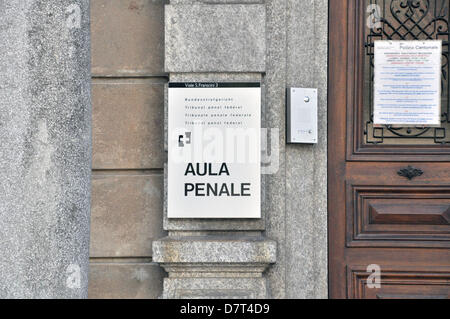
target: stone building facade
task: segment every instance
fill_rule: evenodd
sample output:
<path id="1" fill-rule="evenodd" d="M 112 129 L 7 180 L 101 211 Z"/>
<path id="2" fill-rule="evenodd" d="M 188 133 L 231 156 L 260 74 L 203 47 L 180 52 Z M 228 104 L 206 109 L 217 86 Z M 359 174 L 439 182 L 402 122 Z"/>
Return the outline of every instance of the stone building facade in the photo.
<path id="1" fill-rule="evenodd" d="M 0 298 L 271 298 L 450 297 L 449 209 L 450 161 L 449 148 L 450 110 L 448 78 L 449 18 L 448 1 L 343 0 L 0 0 L 0 223 Z M 261 217 L 257 219 L 170 219 L 167 212 L 168 116 L 168 82 L 261 82 L 263 149 L 261 184 Z M 442 122 L 440 127 L 398 127 L 374 125 L 372 104 L 373 40 L 442 40 Z M 316 144 L 287 144 L 287 90 L 291 88 L 313 88 L 318 90 L 318 139 Z M 372 269 L 383 271 L 383 287 L 372 290 L 367 284 Z"/>
<path id="2" fill-rule="evenodd" d="M 327 298 L 327 290 L 326 123 L 327 95 L 327 1 L 170 1 L 113 1 L 93 0 L 91 4 L 93 103 L 93 172 L 90 297 L 154 297 L 226 296 L 290 298 Z M 164 164 L 166 160 L 164 126 L 167 102 L 164 98 L 167 81 L 254 81 L 263 83 L 263 127 L 280 133 L 272 143 L 278 143 L 280 151 L 270 164 L 279 166 L 275 173 L 264 176 L 262 219 L 257 221 L 245 220 L 168 220 L 165 211 Z M 319 88 L 320 142 L 315 146 L 287 146 L 285 142 L 285 90 L 290 86 Z"/>
<path id="3" fill-rule="evenodd" d="M 102 296 L 102 290 L 115 291 L 104 286 L 106 282 L 135 289 L 146 287 L 145 297 L 220 297 L 327 298 L 327 220 L 326 178 L 327 40 L 327 1 L 217 1 L 213 3 L 198 1 L 133 1 L 92 1 L 93 59 L 94 161 L 93 198 L 93 222 L 91 260 L 91 296 Z M 263 83 L 263 127 L 278 130 L 280 151 L 270 164 L 279 166 L 275 173 L 264 176 L 262 219 L 257 221 L 245 220 L 168 220 L 164 211 L 163 196 L 164 153 L 163 140 L 164 90 L 166 81 L 178 82 L 183 81 L 255 81 Z M 319 89 L 320 140 L 317 146 L 286 146 L 284 135 L 285 127 L 285 90 L 290 87 L 313 87 Z M 119 217 L 128 219 L 126 203 L 137 193 L 141 202 L 130 205 L 136 219 L 132 229 L 140 231 L 141 237 L 134 236 Z M 119 269 L 129 276 L 135 271 L 147 274 L 142 282 L 117 276 Z M 123 107 L 141 109 L 128 119 L 117 105 L 119 100 Z M 119 234 L 104 228 L 96 230 L 95 226 L 105 224 L 104 218 L 109 218 Z M 125 175 L 109 176 L 119 172 L 101 170 L 110 169 L 140 169 L 139 173 L 127 171 Z M 111 90 L 126 90 L 116 99 L 110 99 L 107 88 L 108 83 Z M 140 259 L 131 261 L 111 259 L 106 265 L 102 258 L 114 258 L 122 255 Z M 105 14 L 128 19 L 119 25 L 111 18 L 109 24 Z M 159 264 L 169 273 L 162 288 L 161 281 L 164 276 Z M 118 242 L 99 237 L 112 235 L 121 238 Z M 130 138 L 129 126 L 138 128 Z M 117 117 L 105 123 L 107 114 Z M 107 50 L 115 43 L 120 50 Z M 131 243 L 121 240 L 128 233 Z M 113 196 L 120 206 L 111 206 Z M 120 77 L 120 84 L 116 84 L 113 76 Z M 124 244 L 130 248 L 117 252 Z M 139 18 L 146 24 L 138 27 Z M 132 188 L 123 183 L 127 178 Z M 111 149 L 111 144 L 118 144 L 116 149 Z M 112 195 L 106 197 L 108 187 Z M 115 211 L 117 220 L 110 213 Z M 149 245 L 153 240 L 153 251 Z M 105 40 L 105 34 L 112 38 Z"/>
<path id="4" fill-rule="evenodd" d="M 89 45 L 82 32 L 91 33 L 92 120 L 78 118 L 78 125 L 88 130 L 92 127 L 91 217 L 89 237 L 87 227 L 76 235 L 86 242 L 90 238 L 89 298 L 249 297 L 254 298 L 327 298 L 327 124 L 327 1 L 265 0 L 223 0 L 207 1 L 185 0 L 90 0 L 80 0 L 54 1 L 26 0 L 21 6 L 9 1 L 1 3 L 0 15 L 14 21 L 6 24 L 10 31 L 3 31 L 8 39 L 19 39 L 2 45 L 4 54 L 14 46 L 28 45 L 26 52 L 38 50 L 30 32 L 20 26 L 43 25 L 56 29 L 71 21 L 75 23 L 74 39 L 76 55 L 62 55 L 58 63 L 71 63 L 71 57 L 85 57 L 79 52 L 89 52 Z M 167 159 L 165 143 L 166 93 L 168 81 L 261 81 L 263 88 L 263 127 L 280 133 L 274 135 L 273 142 L 279 144 L 279 154 L 273 158 L 276 171 L 263 177 L 262 220 L 169 220 L 165 212 L 165 164 Z M 319 88 L 319 143 L 315 146 L 288 146 L 285 142 L 285 90 L 290 86 Z M 41 128 L 35 142 L 24 146 L 24 151 L 36 150 L 36 160 L 42 164 L 40 144 L 58 148 L 57 130 L 46 133 L 44 124 L 35 123 Z M 15 295 L 40 296 L 70 296 L 71 288 L 53 287 L 47 295 L 37 286 L 31 290 L 25 282 Z M 60 38 L 47 38 L 46 34 L 36 34 L 45 39 L 50 51 L 66 41 L 67 31 L 62 29 Z M 39 219 L 32 226 L 47 227 L 47 232 L 64 232 L 61 224 Z M 82 284 L 78 297 L 86 296 L 87 268 L 86 260 L 81 263 Z M 8 62 L 2 56 L 3 68 L 11 69 L 5 63 L 29 63 L 33 57 L 17 56 Z M 46 123 L 62 114 L 36 111 L 37 117 Z M 86 71 L 87 61 L 75 60 L 73 65 Z M 64 276 L 68 261 L 61 260 L 58 268 Z M 38 75 L 44 83 L 56 73 Z M 49 259 L 35 265 L 49 270 Z M 58 157 L 50 156 L 48 166 L 57 165 Z M 4 286 L 1 297 L 14 297 Z M 79 188 L 88 190 L 90 181 L 85 179 Z M 39 244 L 51 243 L 53 239 L 41 238 Z M 76 77 L 86 85 L 88 81 L 77 73 Z M 59 70 L 54 70 L 68 76 L 70 69 Z M 21 12 L 20 19 L 13 19 L 15 12 Z M 65 200 L 53 199 L 58 206 Z M 17 105 L 31 105 L 18 100 Z M 80 164 L 89 167 L 88 159 Z M 77 14 L 83 18 L 78 26 Z M 90 106 L 86 105 L 86 114 L 90 114 Z M 47 51 L 43 59 L 52 57 Z M 4 111 L 11 105 L 2 104 Z"/>

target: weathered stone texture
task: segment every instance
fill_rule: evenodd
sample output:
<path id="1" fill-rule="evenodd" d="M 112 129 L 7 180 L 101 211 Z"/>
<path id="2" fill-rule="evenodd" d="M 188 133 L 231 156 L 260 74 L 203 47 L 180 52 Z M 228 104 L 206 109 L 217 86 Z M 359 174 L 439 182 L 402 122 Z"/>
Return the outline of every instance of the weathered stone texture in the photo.
<path id="1" fill-rule="evenodd" d="M 287 22 L 288 33 L 287 52 L 287 87 L 309 87 L 318 88 L 319 95 L 318 114 L 319 141 L 317 145 L 294 145 L 286 147 L 286 253 L 287 257 L 286 268 L 286 277 L 288 281 L 286 292 L 287 298 L 326 298 L 328 294 L 327 281 L 328 256 L 327 223 L 327 93 L 328 1 L 324 0 L 314 1 L 301 1 L 289 0 L 287 8 L 288 15 Z M 308 28 L 314 32 L 297 32 L 301 28 Z"/>
<path id="2" fill-rule="evenodd" d="M 265 126 L 279 129 L 280 133 L 285 132 L 285 90 L 289 87 L 315 87 L 319 89 L 319 144 L 314 146 L 306 145 L 285 145 L 285 134 L 280 134 L 279 170 L 274 174 L 266 176 L 264 209 L 266 222 L 259 225 L 238 221 L 238 226 L 227 220 L 221 221 L 169 220 L 165 217 L 164 224 L 172 236 L 188 231 L 192 232 L 214 230 L 266 230 L 265 235 L 278 243 L 277 262 L 266 272 L 271 295 L 275 298 L 327 298 L 327 290 L 327 135 L 327 51 L 328 1 L 266 0 L 265 5 L 266 14 L 265 31 L 266 46 L 263 82 L 265 101 Z M 250 72 L 248 68 L 238 68 L 220 56 L 220 44 L 234 41 L 234 36 L 225 31 L 217 32 L 212 41 L 196 34 L 186 35 L 190 21 L 183 21 L 187 16 L 200 26 L 205 17 L 199 14 L 202 0 L 174 0 L 166 18 L 166 31 L 169 41 L 166 45 L 167 62 L 166 67 L 171 79 L 196 81 L 229 79 L 243 74 L 234 72 Z M 173 290 L 174 285 L 183 285 L 181 280 L 171 279 L 166 280 L 165 289 Z M 230 4 L 229 0 L 218 0 L 213 3 L 228 3 L 227 8 L 231 13 L 234 8 L 247 5 Z M 183 24 L 177 25 L 169 18 L 182 16 Z M 210 43 L 218 48 L 201 51 Z M 237 44 L 231 44 L 228 52 L 232 55 Z M 206 65 L 198 66 L 195 53 L 200 61 L 207 61 Z M 178 273 L 180 268 L 167 267 L 171 272 Z M 194 282 L 207 285 L 208 280 Z M 227 28 L 218 23 L 216 28 Z M 263 37 L 261 31 L 255 37 Z M 221 57 L 220 61 L 215 61 L 215 57 Z M 214 18 L 221 13 L 213 13 Z M 229 236 L 233 238 L 234 234 L 230 232 Z M 225 66 L 222 61 L 227 61 Z"/>
<path id="3" fill-rule="evenodd" d="M 150 263 L 120 262 L 91 262 L 91 267 L 89 287 L 89 299 L 154 299 L 159 298 L 163 284 L 163 270 L 155 264 Z"/>
<path id="4" fill-rule="evenodd" d="M 226 230 L 230 231 L 237 230 L 243 231 L 264 230 L 266 213 L 265 204 L 265 193 L 264 186 L 265 180 L 263 175 L 262 180 L 262 189 L 261 198 L 263 202 L 261 209 L 262 219 L 210 219 L 168 219 L 167 214 L 167 195 L 164 196 L 165 201 L 164 206 L 164 229 L 170 231 L 191 231 L 195 230 L 202 231 L 221 231 Z M 204 82 L 259 82 L 263 81 L 261 73 L 170 73 L 170 82 L 193 82 L 197 81 Z M 165 148 L 167 151 L 167 117 L 168 113 L 166 108 L 165 113 Z M 165 192 L 167 192 L 167 185 L 165 182 Z M 266 114 L 263 109 L 262 118 Z M 167 177 L 167 170 L 165 170 L 165 177 Z M 167 101 L 165 103 L 167 109 Z"/>
<path id="5" fill-rule="evenodd" d="M 164 156 L 163 142 L 164 96 L 164 82 L 155 80 L 129 79 L 125 80 L 99 79 L 93 81 L 93 90 L 92 94 L 93 104 L 93 169 L 146 169 L 163 168 Z"/>
<path id="6" fill-rule="evenodd" d="M 141 75 L 162 75 L 164 71 L 164 6 L 165 0 L 91 0 L 92 24 L 92 73 L 96 76 L 118 76 Z"/>
<path id="7" fill-rule="evenodd" d="M 174 5 L 177 4 L 203 4 L 201 3 L 208 4 L 264 4 L 264 0 L 170 0 L 170 4 Z"/>
<path id="8" fill-rule="evenodd" d="M 267 16 L 267 62 L 265 80 L 267 89 L 266 94 L 266 107 L 267 111 L 266 120 L 267 126 L 273 128 L 279 128 L 279 132 L 285 132 L 285 105 L 287 61 L 286 53 L 287 39 L 286 17 L 288 13 L 287 10 L 286 0 L 266 0 Z M 289 284 L 286 279 L 286 261 L 287 257 L 286 250 L 286 243 L 287 239 L 286 228 L 286 177 L 287 173 L 285 163 L 286 153 L 285 134 L 280 134 L 279 163 L 279 169 L 276 173 L 267 176 L 266 185 L 267 221 L 265 234 L 277 242 L 278 247 L 277 262 L 267 270 L 266 274 L 269 288 L 272 298 L 286 298 L 286 286 Z"/>
<path id="9" fill-rule="evenodd" d="M 165 13 L 165 71 L 170 72 L 265 72 L 265 55 L 266 51 L 265 40 L 265 5 L 254 4 L 244 5 L 225 5 L 217 4 L 205 5 L 192 4 L 190 5 L 167 5 Z"/>
<path id="10" fill-rule="evenodd" d="M 270 264 L 276 262 L 276 242 L 259 237 L 230 238 L 225 236 L 221 237 L 208 236 L 202 237 L 167 237 L 153 243 L 153 261 L 164 264 L 173 263 L 182 263 L 213 264 L 221 264 L 225 263 L 234 264 L 242 263 L 257 264 Z"/>
<path id="11" fill-rule="evenodd" d="M 164 288 L 162 298 L 167 299 L 267 299 L 269 296 L 265 278 L 164 278 Z"/>
<path id="12" fill-rule="evenodd" d="M 177 236 L 167 237 L 153 243 L 153 261 L 158 263 L 169 273 L 169 277 L 164 279 L 163 298 L 246 298 L 270 298 L 266 280 L 262 275 L 268 266 L 276 262 L 277 247 L 275 242 L 259 236 L 231 236 L 227 233 L 220 236 Z"/>
<path id="13" fill-rule="evenodd" d="M 93 177 L 92 196 L 91 257 L 148 257 L 152 255 L 151 247 L 152 241 L 165 235 L 162 229 L 163 176 L 138 172 L 121 175 L 111 172 L 103 174 L 96 173 Z"/>
<path id="14" fill-rule="evenodd" d="M 0 298 L 87 298 L 89 250 L 89 221 L 91 142 L 90 49 L 89 0 L 61 0 L 57 1 L 39 0 L 3 0 L 0 4 L 0 180 Z"/>
<path id="15" fill-rule="evenodd" d="M 153 240 L 166 235 L 162 228 L 163 184 L 162 168 L 165 156 L 163 145 L 164 127 L 164 86 L 167 80 L 164 70 L 164 5 L 169 0 L 91 0 L 92 29 L 93 117 L 93 178 L 92 207 L 91 274 L 89 290 L 89 298 L 156 298 L 161 295 L 163 270 L 151 262 L 151 245 Z"/>

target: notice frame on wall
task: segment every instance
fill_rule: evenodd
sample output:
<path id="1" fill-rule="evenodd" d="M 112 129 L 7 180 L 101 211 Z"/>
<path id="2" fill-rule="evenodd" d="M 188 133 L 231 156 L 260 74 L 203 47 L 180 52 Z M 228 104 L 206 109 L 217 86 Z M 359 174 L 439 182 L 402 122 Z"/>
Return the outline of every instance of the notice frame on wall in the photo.
<path id="1" fill-rule="evenodd" d="M 441 78 L 442 40 L 421 41 L 417 40 L 381 40 L 374 42 L 374 52 L 375 56 L 374 63 L 374 117 L 373 121 L 375 125 L 424 126 L 438 127 L 441 123 Z"/>
<path id="2" fill-rule="evenodd" d="M 167 202 L 168 218 L 237 219 L 261 219 L 261 84 L 257 82 L 244 83 L 240 82 L 182 82 L 184 83 L 168 83 L 168 151 Z"/>

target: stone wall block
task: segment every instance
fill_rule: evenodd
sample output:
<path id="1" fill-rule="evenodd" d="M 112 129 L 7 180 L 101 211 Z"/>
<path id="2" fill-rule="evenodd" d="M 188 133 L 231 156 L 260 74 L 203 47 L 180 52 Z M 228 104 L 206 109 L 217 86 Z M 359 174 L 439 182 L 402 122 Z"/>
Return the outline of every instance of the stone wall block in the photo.
<path id="1" fill-rule="evenodd" d="M 158 263 L 169 273 L 169 277 L 164 279 L 164 287 L 163 298 L 265 298 L 269 297 L 266 280 L 263 276 L 263 272 L 272 264 L 276 262 L 277 247 L 274 241 L 259 236 L 235 237 L 231 238 L 227 236 L 221 237 L 208 236 L 188 237 L 176 237 L 172 236 L 153 243 L 153 261 Z"/>
<path id="2" fill-rule="evenodd" d="M 165 13 L 165 72 L 264 72 L 266 47 L 265 42 L 265 6 L 260 4 L 213 4 L 209 5 L 203 4 L 196 4 L 192 5 L 167 5 Z"/>

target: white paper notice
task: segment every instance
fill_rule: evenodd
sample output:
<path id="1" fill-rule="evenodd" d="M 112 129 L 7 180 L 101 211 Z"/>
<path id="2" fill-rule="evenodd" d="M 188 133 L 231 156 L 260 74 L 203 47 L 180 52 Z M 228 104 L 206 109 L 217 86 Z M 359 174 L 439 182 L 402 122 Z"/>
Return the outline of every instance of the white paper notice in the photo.
<path id="1" fill-rule="evenodd" d="M 261 218 L 261 95 L 260 83 L 169 83 L 168 108 L 168 218 Z"/>
<path id="2" fill-rule="evenodd" d="M 441 65 L 442 41 L 375 41 L 374 115 L 374 124 L 383 124 L 417 126 L 421 125 L 439 126 L 441 118 Z"/>

